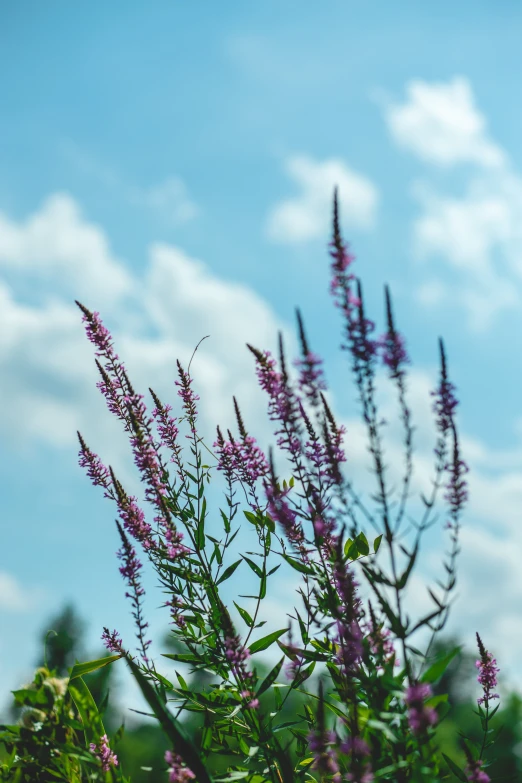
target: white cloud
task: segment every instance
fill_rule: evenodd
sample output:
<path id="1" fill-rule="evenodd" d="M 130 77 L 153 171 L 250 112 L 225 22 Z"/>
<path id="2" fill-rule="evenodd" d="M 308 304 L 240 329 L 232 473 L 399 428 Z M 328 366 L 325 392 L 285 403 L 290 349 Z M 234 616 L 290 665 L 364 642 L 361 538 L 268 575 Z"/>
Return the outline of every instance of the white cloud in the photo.
<path id="1" fill-rule="evenodd" d="M 132 285 L 131 276 L 120 261 L 113 256 L 104 233 L 95 225 L 85 220 L 77 203 L 66 193 L 57 193 L 48 197 L 40 209 L 24 221 L 17 222 L 4 213 L 0 212 L 0 269 L 15 275 L 30 275 L 31 289 L 38 283 L 40 294 L 49 291 L 55 295 L 57 290 L 63 292 L 65 286 L 74 291 L 78 297 L 91 298 L 95 293 L 100 303 L 107 305 L 130 292 Z"/>
<path id="2" fill-rule="evenodd" d="M 463 196 L 438 195 L 425 185 L 416 184 L 413 191 L 421 206 L 421 212 L 413 226 L 413 245 L 415 255 L 421 260 L 433 257 L 442 259 L 460 278 L 459 285 L 449 292 L 444 303 L 461 304 L 467 312 L 469 325 L 472 330 L 483 331 L 489 327 L 497 314 L 521 305 L 520 281 L 522 274 L 522 178 L 505 170 L 495 174 L 478 176 L 471 180 Z M 426 304 L 439 304 L 442 297 L 430 300 L 424 283 L 416 296 Z M 437 293 L 441 293 L 442 285 L 439 281 Z"/>
<path id="3" fill-rule="evenodd" d="M 146 189 L 133 188 L 131 192 L 133 200 L 138 204 L 142 204 L 161 215 L 168 221 L 177 225 L 185 223 L 199 215 L 199 207 L 189 198 L 187 187 L 180 177 L 169 177 L 164 182 Z"/>
<path id="4" fill-rule="evenodd" d="M 150 210 L 168 223 L 180 225 L 190 221 L 200 214 L 200 210 L 190 196 L 186 184 L 180 176 L 170 176 L 160 183 L 146 187 L 139 186 L 128 181 L 109 166 L 100 162 L 85 150 L 70 141 L 62 142 L 63 152 L 69 161 L 81 172 L 134 205 Z"/>
<path id="5" fill-rule="evenodd" d="M 419 260 L 435 259 L 444 263 L 451 271 L 451 279 L 432 278 L 419 284 L 414 296 L 422 307 L 461 307 L 465 310 L 469 329 L 480 334 L 490 328 L 498 315 L 520 307 L 522 297 L 520 287 L 522 275 L 522 179 L 514 170 L 505 151 L 489 136 L 485 117 L 477 108 L 470 83 L 466 78 L 457 76 L 445 83 L 430 83 L 420 80 L 411 80 L 407 85 L 407 100 L 401 104 L 387 98 L 382 101 L 386 120 L 392 136 L 397 143 L 421 159 L 447 168 L 462 163 L 470 163 L 474 167 L 461 193 L 438 192 L 426 181 L 413 183 L 412 193 L 421 210 L 413 222 L 412 243 L 414 256 Z"/>
<path id="6" fill-rule="evenodd" d="M 5 611 L 18 613 L 30 611 L 38 602 L 39 595 L 41 598 L 41 592 L 37 590 L 28 588 L 19 583 L 12 575 L 4 571 L 0 571 L 0 611 Z"/>
<path id="7" fill-rule="evenodd" d="M 197 343 L 208 333 L 211 338 L 202 343 L 190 369 L 200 398 L 201 432 L 208 444 L 214 441 L 216 424 L 235 428 L 232 395 L 236 394 L 248 427 L 261 421 L 260 441 L 272 440 L 272 427 L 266 415 L 267 398 L 257 384 L 254 359 L 244 344 L 249 342 L 261 349 L 276 350 L 278 329 L 282 329 L 287 349 L 294 357 L 298 348 L 294 333 L 257 294 L 245 285 L 220 279 L 205 265 L 172 246 L 152 245 L 143 276 L 134 276 L 112 254 L 103 230 L 87 222 L 70 195 L 51 196 L 36 213 L 20 223 L 2 214 L 3 237 L 0 241 L 0 261 L 9 282 L 0 283 L 0 383 L 4 414 L 0 418 L 0 431 L 16 448 L 34 442 L 67 449 L 76 448 L 76 429 L 80 430 L 105 460 L 121 466 L 129 464 L 128 447 L 119 423 L 107 411 L 95 384 L 98 379 L 94 361 L 94 350 L 85 337 L 80 312 L 72 302 L 76 297 L 92 310 L 99 310 L 114 336 L 116 349 L 126 364 L 135 387 L 144 393 L 150 385 L 167 401 L 178 403 L 176 358 L 186 369 Z M 33 278 L 45 280 L 50 293 L 34 292 Z"/>
<path id="8" fill-rule="evenodd" d="M 335 184 L 339 189 L 340 206 L 344 225 L 350 228 L 368 229 L 374 226 L 379 198 L 377 188 L 369 179 L 349 168 L 341 159 L 331 159 L 320 162 L 305 156 L 294 156 L 287 161 L 285 167 L 288 174 L 301 189 L 300 195 L 285 200 L 275 205 L 268 216 L 267 225 L 267 234 L 272 241 L 289 244 L 303 242 L 323 237 L 328 231 L 331 218 L 333 191 Z"/>
<path id="9" fill-rule="evenodd" d="M 486 120 L 476 107 L 470 83 L 465 77 L 456 77 L 448 83 L 430 83 L 420 80 L 411 80 L 407 85 L 407 100 L 403 103 L 395 103 L 388 99 L 384 100 L 385 117 L 391 133 L 398 144 L 427 162 L 438 165 L 447 166 L 465 162 L 477 164 L 484 167 L 495 167 L 505 163 L 506 155 L 488 136 Z"/>

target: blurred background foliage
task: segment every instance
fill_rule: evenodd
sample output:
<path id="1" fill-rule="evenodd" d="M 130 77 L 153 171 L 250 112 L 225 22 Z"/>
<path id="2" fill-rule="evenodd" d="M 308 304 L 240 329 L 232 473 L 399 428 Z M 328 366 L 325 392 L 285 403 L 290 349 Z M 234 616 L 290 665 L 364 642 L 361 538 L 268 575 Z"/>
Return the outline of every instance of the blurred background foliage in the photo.
<path id="1" fill-rule="evenodd" d="M 127 708 L 116 666 L 106 666 L 85 677 L 98 706 L 105 703 L 104 723 L 110 738 L 125 723 L 125 731 L 114 749 L 125 773 L 135 783 L 150 783 L 166 779 L 166 767 L 164 755 L 168 745 L 161 730 L 153 720 Z M 481 689 L 476 680 L 475 653 L 461 651 L 453 660 L 441 679 L 434 687 L 434 694 L 448 693 L 451 709 L 438 725 L 437 733 L 440 749 L 463 767 L 465 763 L 465 756 L 459 745 L 459 731 L 479 743 L 482 739 L 479 720 L 476 714 L 476 699 Z M 59 676 L 65 676 L 76 660 L 83 661 L 104 657 L 108 652 L 104 649 L 86 651 L 84 639 L 85 623 L 72 605 L 68 605 L 46 622 L 37 641 L 38 654 L 35 659 L 35 668 L 46 663 L 49 669 L 55 669 Z M 493 781 L 522 781 L 522 697 L 513 693 L 502 699 L 500 708 L 492 723 L 494 730 L 502 727 L 494 751 L 495 761 L 487 771 Z M 288 700 L 281 715 L 281 723 L 298 719 L 304 697 L 296 692 L 293 699 Z M 203 713 L 192 712 L 185 718 L 185 725 L 197 741 L 203 728 Z M 455 637 L 436 640 L 429 655 L 437 656 L 453 649 L 460 643 Z M 199 673 L 186 681 L 193 691 L 204 691 L 211 678 L 211 674 Z M 216 772 L 224 771 L 228 763 L 227 755 L 209 757 L 209 766 Z M 165 652 L 177 652 L 172 635 L 166 634 L 164 641 Z M 11 721 L 19 720 L 20 713 L 10 702 L 7 707 Z M 256 659 L 256 666 L 262 679 L 270 667 Z M 20 687 L 21 683 L 12 683 L 12 689 Z M 272 698 L 268 691 L 263 698 Z"/>

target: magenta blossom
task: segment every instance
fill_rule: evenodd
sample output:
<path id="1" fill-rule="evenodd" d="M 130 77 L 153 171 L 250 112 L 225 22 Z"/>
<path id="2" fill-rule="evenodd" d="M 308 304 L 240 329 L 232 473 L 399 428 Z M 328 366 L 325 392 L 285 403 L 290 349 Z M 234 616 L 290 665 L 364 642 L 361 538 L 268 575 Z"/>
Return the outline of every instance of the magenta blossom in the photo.
<path id="1" fill-rule="evenodd" d="M 437 714 L 435 710 L 424 703 L 432 694 L 431 686 L 427 683 L 418 683 L 409 686 L 406 694 L 405 701 L 409 709 L 408 720 L 413 733 L 417 735 L 422 733 L 430 726 L 434 725 L 437 721 Z"/>
<path id="2" fill-rule="evenodd" d="M 483 760 L 478 760 L 476 761 L 471 761 L 467 766 L 465 770 L 467 778 L 468 783 L 490 783 L 491 779 L 487 774 L 482 768 Z"/>
<path id="3" fill-rule="evenodd" d="M 497 674 L 499 670 L 496 659 L 493 658 L 492 654 L 486 650 L 478 633 L 476 635 L 481 658 L 475 664 L 479 671 L 477 679 L 479 683 L 483 688 L 483 696 L 477 700 L 478 704 L 486 703 L 486 709 L 488 706 L 488 702 L 493 699 L 499 698 L 499 694 L 495 693 L 491 693 L 491 690 L 497 686 Z"/>
<path id="4" fill-rule="evenodd" d="M 90 749 L 91 751 L 101 763 L 103 772 L 108 772 L 111 766 L 116 767 L 119 763 L 116 755 L 110 750 L 108 736 L 105 734 L 100 737 L 99 743 L 99 747 L 94 743 L 90 743 Z"/>
<path id="5" fill-rule="evenodd" d="M 169 766 L 168 774 L 169 772 L 169 783 L 190 783 L 191 780 L 195 779 L 195 774 L 187 766 L 183 766 L 182 758 L 178 755 L 169 750 L 167 750 L 165 754 L 165 760 Z"/>

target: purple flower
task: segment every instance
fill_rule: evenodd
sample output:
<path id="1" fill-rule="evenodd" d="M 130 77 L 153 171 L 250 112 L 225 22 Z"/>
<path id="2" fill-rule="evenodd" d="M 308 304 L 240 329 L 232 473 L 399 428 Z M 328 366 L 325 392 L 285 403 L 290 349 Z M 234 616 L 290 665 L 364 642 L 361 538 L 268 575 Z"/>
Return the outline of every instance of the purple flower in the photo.
<path id="1" fill-rule="evenodd" d="M 435 397 L 433 408 L 436 418 L 437 427 L 442 435 L 445 435 L 447 431 L 453 427 L 453 418 L 458 402 L 454 394 L 455 386 L 448 379 L 446 361 L 443 342 L 439 339 L 439 345 L 441 360 L 441 375 L 439 385 L 435 391 L 431 391 L 430 394 Z"/>
<path id="2" fill-rule="evenodd" d="M 279 421 L 282 425 L 282 429 L 276 430 L 275 434 L 280 436 L 277 441 L 277 445 L 290 452 L 294 463 L 298 464 L 302 451 L 301 436 L 302 430 L 298 398 L 289 385 L 284 363 L 284 358 L 282 338 L 280 333 L 279 338 L 282 372 L 278 372 L 274 369 L 276 364 L 269 351 L 261 352 L 247 344 L 248 349 L 255 355 L 257 361 L 256 372 L 262 389 L 268 393 L 270 399 L 269 406 L 269 418 L 273 421 Z"/>
<path id="3" fill-rule="evenodd" d="M 266 458 L 261 449 L 257 446 L 254 438 L 245 434 L 241 443 L 235 441 L 228 429 L 228 434 L 230 439 L 227 443 L 223 437 L 219 427 L 217 427 L 218 435 L 217 441 L 213 443 L 213 447 L 218 451 L 219 459 L 217 470 L 224 472 L 228 480 L 233 480 L 234 473 L 253 490 L 256 480 L 262 477 L 268 472 L 269 468 Z"/>
<path id="4" fill-rule="evenodd" d="M 185 372 L 178 359 L 177 361 L 178 373 L 181 381 L 175 381 L 175 384 L 179 387 L 178 394 L 181 398 L 183 402 L 183 407 L 186 412 L 189 419 L 191 419 L 191 435 L 185 436 L 189 439 L 196 435 L 195 424 L 195 420 L 197 417 L 197 409 L 195 403 L 201 398 L 191 389 L 192 378 Z"/>
<path id="5" fill-rule="evenodd" d="M 331 746 L 337 742 L 337 738 L 335 732 L 320 727 L 318 730 L 310 732 L 308 736 L 309 749 L 313 752 L 314 760 L 311 768 L 318 771 L 323 775 L 332 775 L 334 783 L 340 783 L 342 779 L 339 767 L 337 749 Z"/>
<path id="6" fill-rule="evenodd" d="M 398 661 L 389 629 L 385 628 L 383 623 L 378 624 L 370 606 L 371 619 L 366 624 L 364 628 L 365 636 L 368 641 L 370 652 L 377 658 L 378 664 L 378 668 L 382 669 L 383 665 L 395 658 L 395 665 L 398 665 Z"/>
<path id="7" fill-rule="evenodd" d="M 117 631 L 115 629 L 112 633 L 105 627 L 101 638 L 106 648 L 115 653 L 123 654 L 122 640 Z"/>
<path id="8" fill-rule="evenodd" d="M 387 332 L 379 338 L 377 342 L 382 351 L 382 358 L 384 363 L 391 371 L 391 377 L 397 379 L 401 377 L 404 373 L 404 369 L 403 365 L 410 361 L 405 348 L 404 338 L 396 331 L 394 323 L 389 287 L 385 285 L 386 314 L 387 318 Z"/>
<path id="9" fill-rule="evenodd" d="M 464 461 L 460 459 L 459 445 L 455 431 L 454 433 L 453 460 L 445 465 L 445 470 L 449 471 L 450 477 L 446 487 L 446 493 L 444 497 L 449 504 L 453 518 L 457 516 L 462 509 L 468 497 L 467 482 L 463 477 L 470 470 Z"/>
<path id="10" fill-rule="evenodd" d="M 382 350 L 382 358 L 385 365 L 391 369 L 392 373 L 392 377 L 396 377 L 403 372 L 402 365 L 409 362 L 409 358 L 405 348 L 404 338 L 400 334 L 396 333 L 387 332 L 378 339 L 378 343 Z"/>
<path id="11" fill-rule="evenodd" d="M 146 522 L 144 513 L 137 503 L 137 499 L 133 496 L 129 497 L 125 492 L 122 486 L 116 480 L 117 501 L 120 515 L 125 529 L 133 538 L 141 543 L 145 549 L 149 549 L 153 547 L 152 530 L 151 526 Z"/>
<path id="12" fill-rule="evenodd" d="M 242 698 L 248 700 L 246 707 L 252 709 L 256 709 L 259 705 L 258 699 L 254 698 L 253 686 L 254 684 L 254 674 L 246 669 L 245 662 L 250 656 L 249 650 L 241 644 L 238 636 L 227 636 L 225 639 L 225 655 L 231 667 L 231 670 L 243 686 L 240 694 Z"/>
<path id="13" fill-rule="evenodd" d="M 79 453 L 79 463 L 80 467 L 85 468 L 88 476 L 91 480 L 94 486 L 103 486 L 107 491 L 106 496 L 110 496 L 110 471 L 102 462 L 99 456 L 98 456 L 89 449 L 79 432 L 77 432 L 81 447 Z"/>
<path id="14" fill-rule="evenodd" d="M 281 526 L 287 538 L 292 545 L 304 555 L 306 551 L 304 548 L 305 538 L 301 523 L 298 521 L 296 512 L 292 510 L 286 498 L 291 489 L 290 487 L 278 491 L 274 484 L 265 483 L 265 492 L 268 503 L 268 511 L 271 518 L 278 522 Z"/>
<path id="15" fill-rule="evenodd" d="M 165 760 L 169 766 L 169 783 L 190 783 L 191 780 L 195 779 L 195 774 L 187 766 L 183 766 L 183 760 L 179 755 L 167 750 L 165 754 Z"/>
<path id="16" fill-rule="evenodd" d="M 320 403 L 319 395 L 321 390 L 326 390 L 327 386 L 321 366 L 323 362 L 322 358 L 310 351 L 308 345 L 301 316 L 298 308 L 296 312 L 300 337 L 302 356 L 304 358 L 294 360 L 293 364 L 300 370 L 299 381 L 299 388 L 304 391 L 305 395 L 314 407 L 318 407 Z"/>
<path id="17" fill-rule="evenodd" d="M 356 593 L 357 583 L 347 565 L 337 561 L 334 570 L 334 581 L 340 601 L 337 611 L 337 634 L 336 641 L 339 647 L 336 657 L 346 676 L 353 676 L 355 668 L 361 659 L 363 651 L 363 635 L 358 618 L 361 602 Z"/>
<path id="18" fill-rule="evenodd" d="M 486 650 L 478 633 L 476 634 L 480 655 L 480 660 L 476 661 L 476 667 L 480 670 L 477 678 L 478 682 L 483 688 L 483 696 L 477 700 L 478 704 L 486 703 L 486 710 L 490 700 L 500 698 L 498 693 L 491 693 L 491 690 L 497 686 L 497 674 L 499 670 L 496 659 L 493 658 L 492 654 Z"/>
<path id="19" fill-rule="evenodd" d="M 418 735 L 424 732 L 429 726 L 434 725 L 437 721 L 437 714 L 435 710 L 424 703 L 432 694 L 431 686 L 427 683 L 416 683 L 408 687 L 405 701 L 410 710 L 408 716 L 409 724 L 414 734 Z"/>
<path id="20" fill-rule="evenodd" d="M 118 558 L 122 561 L 122 565 L 119 570 L 125 580 L 130 591 L 125 594 L 131 600 L 133 607 L 133 616 L 135 620 L 142 657 L 147 665 L 148 662 L 147 650 L 152 641 L 145 639 L 145 632 L 149 624 L 144 621 L 142 611 L 141 600 L 145 592 L 140 583 L 139 577 L 142 565 L 136 556 L 136 553 L 118 522 L 117 524 L 119 533 L 122 540 L 122 548 L 117 552 Z"/>
<path id="21" fill-rule="evenodd" d="M 482 768 L 483 760 L 479 760 L 475 761 L 470 761 L 466 767 L 465 771 L 467 776 L 468 783 L 490 783 L 491 779 L 487 774 Z"/>
<path id="22" fill-rule="evenodd" d="M 90 743 L 90 749 L 91 751 L 101 763 L 103 772 L 109 771 L 111 766 L 115 767 L 118 766 L 118 760 L 116 755 L 110 750 L 108 736 L 105 734 L 100 737 L 99 744 L 99 749 L 96 743 Z"/>

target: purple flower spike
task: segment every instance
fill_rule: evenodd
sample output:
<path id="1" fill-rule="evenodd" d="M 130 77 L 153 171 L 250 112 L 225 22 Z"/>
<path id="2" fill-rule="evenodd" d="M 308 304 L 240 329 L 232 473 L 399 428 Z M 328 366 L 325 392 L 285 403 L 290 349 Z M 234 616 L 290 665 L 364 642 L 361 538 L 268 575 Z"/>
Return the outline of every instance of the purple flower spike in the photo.
<path id="1" fill-rule="evenodd" d="M 497 686 L 497 674 L 499 670 L 496 659 L 493 658 L 492 654 L 486 650 L 478 633 L 476 634 L 480 655 L 480 660 L 476 661 L 476 667 L 480 670 L 477 679 L 483 690 L 483 696 L 477 700 L 479 705 L 485 702 L 487 710 L 489 701 L 493 699 L 500 698 L 498 693 L 491 693 L 491 690 Z"/>
<path id="2" fill-rule="evenodd" d="M 230 665 L 232 671 L 242 685 L 243 686 L 240 694 L 243 699 L 247 700 L 246 707 L 250 709 L 256 709 L 259 705 L 258 699 L 254 698 L 254 673 L 246 669 L 245 662 L 250 656 L 250 651 L 241 644 L 239 637 L 234 635 L 225 637 L 225 655 Z"/>
<path id="3" fill-rule="evenodd" d="M 101 638 L 106 648 L 112 652 L 116 654 L 123 654 L 124 652 L 122 646 L 122 640 L 117 631 L 115 629 L 112 633 L 105 627 Z"/>
<path id="4" fill-rule="evenodd" d="M 196 401 L 200 400 L 200 397 L 191 389 L 192 379 L 186 371 L 182 367 L 178 359 L 177 364 L 180 381 L 175 381 L 175 385 L 179 386 L 178 394 L 181 398 L 183 402 L 183 407 L 186 412 L 188 417 L 193 420 L 191 424 L 191 435 L 185 436 L 190 439 L 196 435 L 195 424 L 195 420 L 197 417 Z"/>
<path id="5" fill-rule="evenodd" d="M 91 480 L 94 486 L 102 486 L 108 491 L 104 494 L 109 497 L 110 487 L 110 471 L 102 462 L 100 458 L 89 449 L 79 432 L 77 432 L 81 447 L 79 454 L 79 463 L 80 467 L 85 468 L 88 476 Z"/>
<path id="6" fill-rule="evenodd" d="M 417 683 L 408 687 L 405 701 L 409 709 L 409 713 L 408 718 L 410 727 L 415 735 L 421 734 L 430 726 L 434 725 L 437 721 L 437 712 L 431 707 L 426 706 L 424 702 L 432 695 L 431 686 L 427 683 Z"/>
<path id="7" fill-rule="evenodd" d="M 279 421 L 282 425 L 282 429 L 276 430 L 275 434 L 280 436 L 277 441 L 277 445 L 285 449 L 291 454 L 294 464 L 300 461 L 302 450 L 301 437 L 302 429 L 298 398 L 288 384 L 288 378 L 285 367 L 282 336 L 280 332 L 279 337 L 279 344 L 282 373 L 275 371 L 276 362 L 269 351 L 261 352 L 247 344 L 248 349 L 255 355 L 257 362 L 256 371 L 261 387 L 269 394 L 269 417 L 271 421 Z"/>
<path id="8" fill-rule="evenodd" d="M 323 362 L 322 358 L 311 352 L 308 345 L 300 312 L 297 308 L 296 312 L 301 345 L 302 357 L 304 358 L 294 360 L 294 366 L 300 369 L 299 382 L 299 388 L 304 391 L 305 395 L 315 408 L 320 405 L 320 392 L 327 390 L 327 386 L 324 376 L 323 370 L 321 366 Z"/>
<path id="9" fill-rule="evenodd" d="M 410 362 L 408 355 L 406 351 L 404 338 L 396 331 L 394 323 L 390 294 L 388 286 L 385 286 L 385 292 L 387 323 L 387 332 L 379 338 L 378 343 L 382 351 L 382 355 L 383 363 L 390 369 L 392 378 L 397 379 L 404 374 L 404 365 Z"/>
<path id="10" fill-rule="evenodd" d="M 433 408 L 436 418 L 437 426 L 441 434 L 445 435 L 447 431 L 453 427 L 453 419 L 455 410 L 459 402 L 454 395 L 455 385 L 448 380 L 446 361 L 443 342 L 440 338 L 439 345 L 441 360 L 441 376 L 439 385 L 435 391 L 429 393 L 435 397 Z"/>
<path id="11" fill-rule="evenodd" d="M 142 565 L 136 556 L 136 552 L 130 543 L 121 526 L 117 523 L 118 529 L 122 542 L 122 547 L 117 554 L 118 558 L 122 561 L 122 565 L 119 570 L 125 580 L 130 591 L 125 594 L 131 601 L 133 608 L 133 616 L 135 621 L 138 641 L 139 641 L 142 658 L 147 665 L 148 662 L 147 650 L 152 641 L 145 639 L 145 634 L 148 624 L 143 618 L 141 600 L 145 593 L 139 579 Z"/>
<path id="12" fill-rule="evenodd" d="M 183 760 L 179 755 L 167 750 L 165 754 L 165 760 L 169 766 L 168 774 L 169 772 L 169 783 L 188 783 L 195 779 L 195 774 L 187 766 L 183 766 Z"/>
<path id="13" fill-rule="evenodd" d="M 90 749 L 93 754 L 95 754 L 98 759 L 101 763 L 103 772 L 107 772 L 111 769 L 109 768 L 118 766 L 118 760 L 116 755 L 110 750 L 108 736 L 105 734 L 100 737 L 99 743 L 99 747 L 94 743 L 90 743 Z"/>
<path id="14" fill-rule="evenodd" d="M 482 760 L 470 761 L 465 770 L 467 777 L 468 783 L 491 783 L 491 778 L 487 774 L 482 768 Z"/>

